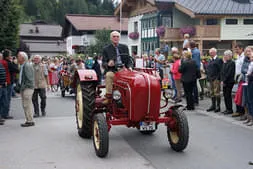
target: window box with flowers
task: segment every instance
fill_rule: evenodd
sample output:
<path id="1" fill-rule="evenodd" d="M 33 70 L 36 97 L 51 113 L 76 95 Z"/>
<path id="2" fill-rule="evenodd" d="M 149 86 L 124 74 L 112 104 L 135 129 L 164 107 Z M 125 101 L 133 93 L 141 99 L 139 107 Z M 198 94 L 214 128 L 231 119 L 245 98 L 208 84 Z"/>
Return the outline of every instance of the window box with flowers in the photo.
<path id="1" fill-rule="evenodd" d="M 130 37 L 128 38 L 135 40 L 139 38 L 139 33 L 137 32 L 131 32 L 128 36 Z"/>
<path id="2" fill-rule="evenodd" d="M 185 34 L 189 34 L 191 37 L 195 35 L 196 31 L 195 27 L 189 26 L 185 27 L 180 28 L 180 33 L 183 37 Z"/>
<path id="3" fill-rule="evenodd" d="M 159 26 L 158 28 L 157 26 L 156 32 L 159 37 L 164 36 L 165 32 L 165 27 L 163 26 Z"/>

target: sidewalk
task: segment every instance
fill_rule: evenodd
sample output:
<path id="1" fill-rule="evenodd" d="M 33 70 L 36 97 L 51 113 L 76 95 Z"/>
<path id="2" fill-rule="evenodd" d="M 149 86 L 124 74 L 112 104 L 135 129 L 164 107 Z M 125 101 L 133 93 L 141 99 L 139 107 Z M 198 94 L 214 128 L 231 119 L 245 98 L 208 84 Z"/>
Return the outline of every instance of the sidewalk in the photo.
<path id="1" fill-rule="evenodd" d="M 221 97 L 221 112 L 216 113 L 212 112 L 207 112 L 206 109 L 208 109 L 210 107 L 211 103 L 211 98 L 205 97 L 204 100 L 199 100 L 199 106 L 195 106 L 195 108 L 194 112 L 195 112 L 199 113 L 203 115 L 207 115 L 212 117 L 216 119 L 222 120 L 236 125 L 249 129 L 253 130 L 253 126 L 248 126 L 244 124 L 243 125 L 243 121 L 239 121 L 240 117 L 236 117 L 236 118 L 231 117 L 231 115 L 225 115 L 222 113 L 220 113 L 225 110 L 224 99 L 225 98 Z M 183 101 L 182 103 L 185 107 L 186 105 L 185 98 L 183 98 Z M 233 109 L 235 112 L 236 108 L 234 102 L 233 105 Z M 193 112 L 191 111 L 187 111 L 188 113 Z"/>

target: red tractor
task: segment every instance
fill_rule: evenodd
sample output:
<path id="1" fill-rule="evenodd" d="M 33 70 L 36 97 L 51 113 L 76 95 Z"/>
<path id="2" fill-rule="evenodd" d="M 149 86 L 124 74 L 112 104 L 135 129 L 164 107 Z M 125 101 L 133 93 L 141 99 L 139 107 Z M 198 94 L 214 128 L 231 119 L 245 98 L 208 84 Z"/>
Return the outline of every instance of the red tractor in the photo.
<path id="1" fill-rule="evenodd" d="M 164 123 L 167 128 L 167 137 L 172 149 L 179 152 L 184 150 L 188 143 L 189 135 L 189 131 L 187 119 L 180 105 L 175 105 L 168 108 L 168 98 L 165 99 L 165 105 L 160 106 L 161 98 L 161 94 L 160 77 L 155 74 L 155 69 L 147 68 L 132 71 L 125 69 L 115 73 L 113 85 L 113 98 L 111 103 L 106 105 L 103 104 L 103 99 L 101 95 L 101 89 L 105 88 L 105 86 L 97 85 L 97 77 L 94 70 L 77 70 L 74 82 L 76 86 L 76 118 L 78 133 L 80 137 L 87 138 L 93 138 L 93 142 L 95 150 L 97 156 L 104 157 L 108 154 L 109 146 L 109 131 L 113 125 L 124 125 L 136 128 L 143 134 L 151 134 L 156 131 L 160 123 Z"/>

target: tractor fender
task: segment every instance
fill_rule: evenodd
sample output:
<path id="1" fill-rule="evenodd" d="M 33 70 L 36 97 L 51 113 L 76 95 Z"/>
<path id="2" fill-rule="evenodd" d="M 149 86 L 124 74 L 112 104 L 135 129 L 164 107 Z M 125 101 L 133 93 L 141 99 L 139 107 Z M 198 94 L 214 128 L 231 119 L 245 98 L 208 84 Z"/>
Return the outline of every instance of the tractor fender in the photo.
<path id="1" fill-rule="evenodd" d="M 78 80 L 80 80 L 82 82 L 98 81 L 98 79 L 97 75 L 95 71 L 91 69 L 80 69 L 82 70 L 77 70 L 75 73 L 72 85 L 75 89 L 77 81 Z"/>
<path id="2" fill-rule="evenodd" d="M 80 70 L 77 70 L 75 74 L 76 74 L 76 76 L 78 75 L 80 81 L 97 81 L 98 79 L 97 75 L 95 71 L 91 69 L 84 69 Z"/>

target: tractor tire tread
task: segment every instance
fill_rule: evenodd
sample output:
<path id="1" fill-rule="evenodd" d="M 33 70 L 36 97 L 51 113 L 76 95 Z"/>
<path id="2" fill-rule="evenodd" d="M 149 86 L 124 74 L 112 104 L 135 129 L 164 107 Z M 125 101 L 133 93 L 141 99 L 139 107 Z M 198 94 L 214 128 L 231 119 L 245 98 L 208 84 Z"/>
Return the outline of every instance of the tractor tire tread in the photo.
<path id="1" fill-rule="evenodd" d="M 99 113 L 94 116 L 94 121 L 96 120 L 98 124 L 100 139 L 100 147 L 99 151 L 98 148 L 97 150 L 94 142 L 94 138 L 93 141 L 94 145 L 96 154 L 98 157 L 106 157 L 108 153 L 109 145 L 109 136 L 107 123 L 105 118 L 103 114 Z"/>
<path id="2" fill-rule="evenodd" d="M 78 133 L 80 137 L 85 138 L 91 138 L 92 134 L 92 114 L 95 107 L 95 91 L 96 91 L 94 83 L 90 82 L 84 82 L 86 83 L 81 83 L 82 96 L 83 102 L 83 125 L 81 129 L 78 129 Z"/>
<path id="3" fill-rule="evenodd" d="M 168 140 L 170 142 L 171 148 L 177 152 L 181 152 L 182 151 L 187 147 L 189 138 L 189 130 L 187 118 L 184 112 L 178 111 L 177 110 L 173 110 L 173 116 L 175 116 L 177 120 L 177 122 L 179 126 L 179 130 L 181 135 L 179 136 L 179 140 L 177 144 L 176 144 L 171 141 L 170 135 L 170 131 L 169 126 L 167 130 Z"/>

